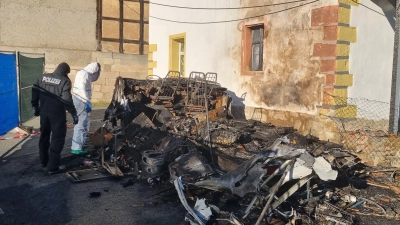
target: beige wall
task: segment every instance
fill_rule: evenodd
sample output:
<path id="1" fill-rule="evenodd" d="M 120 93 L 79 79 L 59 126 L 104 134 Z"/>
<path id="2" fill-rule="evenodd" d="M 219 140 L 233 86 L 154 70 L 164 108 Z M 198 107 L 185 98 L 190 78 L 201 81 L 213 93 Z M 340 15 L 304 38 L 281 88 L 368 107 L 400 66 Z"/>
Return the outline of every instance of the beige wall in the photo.
<path id="1" fill-rule="evenodd" d="M 114 89 L 115 81 L 118 76 L 133 78 L 138 79 L 146 79 L 147 73 L 147 55 L 134 55 L 128 54 L 114 53 L 92 52 L 92 61 L 98 61 L 102 66 L 102 72 L 99 80 L 93 83 L 93 91 L 92 102 L 108 102 L 111 100 Z"/>
<path id="2" fill-rule="evenodd" d="M 96 50 L 97 43 L 96 38 L 96 0 L 65 0 L 61 1 L 55 0 L 2 0 L 0 7 L 0 45 L 22 47 L 47 48 L 51 48 L 75 50 L 85 50 L 92 51 Z"/>
<path id="3" fill-rule="evenodd" d="M 45 54 L 45 72 L 52 72 L 59 63 L 66 62 L 71 66 L 70 78 L 73 82 L 76 72 L 83 68 L 89 63 L 93 61 L 98 61 L 102 66 L 103 72 L 99 81 L 94 84 L 93 102 L 99 101 L 106 102 L 111 100 L 113 88 L 109 87 L 115 84 L 111 81 L 118 76 L 137 78 L 145 78 L 147 74 L 147 55 L 133 55 L 116 53 L 96 52 L 97 45 L 96 34 L 96 22 L 97 18 L 96 5 L 96 0 L 0 0 L 0 51 L 17 51 L 29 53 L 36 53 Z"/>

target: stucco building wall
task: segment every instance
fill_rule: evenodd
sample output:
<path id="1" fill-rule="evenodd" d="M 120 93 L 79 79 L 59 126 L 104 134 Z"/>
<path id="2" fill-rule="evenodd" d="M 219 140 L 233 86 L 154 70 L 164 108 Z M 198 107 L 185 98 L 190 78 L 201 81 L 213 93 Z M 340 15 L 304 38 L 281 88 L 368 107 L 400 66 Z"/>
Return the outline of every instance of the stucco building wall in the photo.
<path id="1" fill-rule="evenodd" d="M 339 139 L 334 131 L 334 125 L 329 125 L 329 119 L 322 119 L 317 116 L 318 106 L 322 104 L 322 87 L 325 81 L 325 76 L 319 72 L 321 58 L 313 55 L 314 43 L 321 42 L 324 37 L 323 27 L 311 27 L 311 9 L 332 5 L 337 5 L 338 1 L 333 0 L 319 1 L 311 4 L 297 3 L 287 3 L 287 1 L 251 1 L 251 5 L 248 1 L 235 0 L 190 2 L 177 0 L 167 2 L 172 5 L 195 7 L 245 7 L 259 5 L 271 5 L 260 8 L 255 8 L 228 10 L 196 10 L 168 8 L 151 4 L 150 15 L 161 18 L 178 21 L 204 23 L 206 24 L 187 24 L 176 23 L 150 18 L 150 44 L 155 44 L 157 49 L 152 55 L 152 59 L 157 62 L 157 66 L 152 71 L 154 75 L 165 76 L 169 68 L 169 36 L 181 33 L 186 33 L 186 63 L 185 76 L 189 75 L 190 71 L 218 72 L 218 82 L 227 88 L 233 99 L 234 108 L 237 114 L 251 116 L 256 108 L 262 108 L 262 120 L 274 123 L 278 125 L 293 125 L 303 133 L 308 133 L 313 126 L 313 134 L 322 134 L 322 139 Z M 249 24 L 256 23 L 264 23 L 264 62 L 263 71 L 249 74 L 243 74 L 241 64 L 243 49 L 243 23 Z M 231 21 L 235 21 L 223 23 L 206 23 L 214 21 Z"/>
<path id="2" fill-rule="evenodd" d="M 390 103 L 390 94 L 393 59 L 393 55 L 395 16 L 395 8 L 386 0 L 376 1 L 366 0 L 362 1 L 363 6 L 352 8 L 351 22 L 351 26 L 357 27 L 358 37 L 357 42 L 351 45 L 350 66 L 350 73 L 354 73 L 354 86 L 349 89 L 349 97 L 358 98 L 362 97 L 368 99 L 386 102 Z"/>

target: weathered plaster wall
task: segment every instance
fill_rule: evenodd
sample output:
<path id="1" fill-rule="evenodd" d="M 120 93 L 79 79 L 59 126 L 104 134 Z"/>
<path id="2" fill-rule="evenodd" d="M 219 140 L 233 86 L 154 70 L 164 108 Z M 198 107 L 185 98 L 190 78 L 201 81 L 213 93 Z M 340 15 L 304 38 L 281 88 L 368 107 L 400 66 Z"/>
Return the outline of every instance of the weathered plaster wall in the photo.
<path id="1" fill-rule="evenodd" d="M 66 0 L 62 1 L 48 0 L 31 0 L 27 1 L 21 0 L 2 0 L 0 10 L 0 45 L 42 48 L 51 48 L 75 50 L 88 50 L 95 51 L 97 46 L 96 37 L 96 0 L 91 0 L 82 1 L 80 0 Z"/>
<path id="2" fill-rule="evenodd" d="M 218 82 L 227 87 L 238 96 L 246 95 L 243 101 L 239 98 L 235 98 L 235 104 L 245 104 L 249 106 L 261 106 L 269 108 L 300 111 L 310 113 L 316 113 L 315 105 L 319 104 L 321 100 L 321 87 L 324 77 L 318 74 L 319 66 L 318 58 L 312 57 L 313 43 L 322 39 L 323 33 L 321 28 L 310 28 L 311 9 L 337 3 L 337 0 L 327 0 L 305 5 L 298 3 L 285 4 L 252 9 L 226 10 L 195 10 L 166 8 L 161 6 L 151 5 L 150 14 L 157 17 L 181 21 L 202 22 L 228 20 L 232 20 L 272 13 L 264 17 L 267 22 L 265 29 L 264 73 L 250 76 L 242 76 L 240 67 L 242 35 L 241 20 L 227 23 L 207 24 L 179 24 L 150 18 L 150 44 L 157 44 L 157 52 L 153 52 L 153 60 L 157 60 L 157 68 L 154 68 L 154 74 L 164 77 L 168 70 L 169 45 L 168 40 L 169 35 L 186 32 L 186 77 L 190 71 L 211 71 L 219 73 Z M 195 7 L 238 7 L 249 6 L 249 1 L 234 1 L 230 0 L 193 2 L 175 0 L 168 3 L 172 5 L 181 5 Z M 270 1 L 251 1 L 251 5 L 268 5 L 288 2 L 286 1 Z M 283 12 L 273 13 L 289 8 L 293 8 Z"/>
<path id="3" fill-rule="evenodd" d="M 325 75 L 319 74 L 320 58 L 313 56 L 313 49 L 314 43 L 323 41 L 323 27 L 311 27 L 311 9 L 338 4 L 338 0 L 328 0 L 320 1 L 310 4 L 299 3 L 281 4 L 289 1 L 243 1 L 235 0 L 190 2 L 179 0 L 168 1 L 168 4 L 175 5 L 197 7 L 239 7 L 259 5 L 274 5 L 261 8 L 230 10 L 194 10 L 167 8 L 160 6 L 151 5 L 150 15 L 171 20 L 198 22 L 237 20 L 232 22 L 207 24 L 179 24 L 150 18 L 150 44 L 157 44 L 157 50 L 152 53 L 152 60 L 157 61 L 157 67 L 153 68 L 153 73 L 160 76 L 165 76 L 168 70 L 169 46 L 169 35 L 186 32 L 186 76 L 192 71 L 217 72 L 219 82 L 228 89 L 233 98 L 234 108 L 241 114 L 246 114 L 249 118 L 255 108 L 263 108 L 264 117 L 265 121 L 279 123 L 279 125 L 293 125 L 303 133 L 308 133 L 311 127 L 316 127 L 314 134 L 318 132 L 323 139 L 338 139 L 333 126 L 323 124 L 330 123 L 329 119 L 323 120 L 317 116 L 317 110 L 316 106 L 321 104 L 322 85 L 325 81 Z M 264 47 L 264 72 L 244 76 L 241 72 L 242 42 L 242 18 L 259 16 L 264 15 L 255 20 L 266 21 Z M 251 19 L 244 21 L 251 23 Z M 330 133 L 325 131 L 330 129 Z"/>
<path id="4" fill-rule="evenodd" d="M 394 31 L 395 21 L 395 8 L 386 0 L 362 0 L 360 7 L 353 7 L 351 11 L 351 26 L 357 27 L 357 42 L 351 45 L 350 64 L 350 73 L 354 74 L 354 86 L 349 88 L 349 97 L 356 98 L 364 98 L 390 103 L 390 96 L 392 72 L 393 58 Z M 386 118 L 390 116 L 388 114 Z"/>
<path id="5" fill-rule="evenodd" d="M 119 76 L 144 79 L 147 74 L 147 55 L 133 55 L 116 53 L 96 52 L 97 43 L 96 36 L 96 0 L 65 0 L 61 1 L 55 0 L 0 0 L 0 51 L 18 51 L 28 53 L 32 53 L 45 54 L 45 72 L 53 72 L 57 65 L 62 62 L 67 62 L 71 67 L 70 79 L 74 82 L 75 74 L 89 63 L 93 61 L 98 61 L 102 66 L 102 73 L 100 78 L 97 82 L 93 84 L 93 102 L 110 102 L 114 86 L 115 77 Z"/>
<path id="6" fill-rule="evenodd" d="M 315 105 L 320 102 L 320 92 L 323 81 L 323 77 L 318 74 L 319 68 L 319 59 L 312 56 L 312 51 L 313 43 L 322 39 L 322 30 L 319 28 L 311 28 L 310 23 L 311 19 L 310 14 L 311 9 L 319 5 L 306 5 L 279 13 L 265 16 L 267 23 L 265 35 L 264 64 L 264 73 L 260 74 L 255 74 L 249 77 L 241 77 L 242 88 L 247 90 L 249 94 L 248 104 L 253 106 L 260 105 L 275 109 L 279 109 L 299 111 L 311 111 L 315 110 Z M 294 6 L 300 4 L 289 4 L 279 6 L 263 11 L 260 9 L 251 9 L 247 11 L 246 17 L 269 13 L 275 11 L 282 10 L 289 6 Z M 258 1 L 261 5 L 264 1 Z"/>
<path id="7" fill-rule="evenodd" d="M 325 38 L 324 27 L 312 26 L 312 19 L 311 10 L 318 8 L 322 8 L 326 6 L 337 5 L 337 1 L 323 1 L 318 3 L 306 4 L 289 4 L 277 6 L 272 9 L 265 11 L 258 9 L 247 10 L 246 17 L 270 13 L 282 10 L 284 12 L 263 16 L 267 22 L 265 29 L 264 69 L 263 73 L 255 73 L 249 76 L 240 76 L 242 90 L 248 94 L 245 102 L 247 115 L 252 115 L 253 107 L 263 107 L 262 120 L 281 126 L 293 126 L 303 134 L 310 133 L 326 140 L 336 141 L 340 140 L 335 124 L 328 118 L 318 116 L 317 106 L 322 104 L 322 89 L 325 84 L 325 74 L 321 68 L 321 57 L 314 55 L 315 43 L 321 43 Z M 332 20 L 333 25 L 335 17 L 327 13 L 324 17 L 324 22 Z M 262 0 L 258 4 L 263 4 Z"/>
<path id="8" fill-rule="evenodd" d="M 46 67 L 50 68 L 55 64 L 65 61 L 76 69 L 80 69 L 82 66 L 91 61 L 91 52 L 96 50 L 97 45 L 95 32 L 96 26 L 96 0 L 85 1 L 73 0 L 60 1 L 42 0 L 2 0 L 0 3 L 0 50 L 9 51 L 17 51 L 32 53 L 44 53 L 46 56 Z"/>

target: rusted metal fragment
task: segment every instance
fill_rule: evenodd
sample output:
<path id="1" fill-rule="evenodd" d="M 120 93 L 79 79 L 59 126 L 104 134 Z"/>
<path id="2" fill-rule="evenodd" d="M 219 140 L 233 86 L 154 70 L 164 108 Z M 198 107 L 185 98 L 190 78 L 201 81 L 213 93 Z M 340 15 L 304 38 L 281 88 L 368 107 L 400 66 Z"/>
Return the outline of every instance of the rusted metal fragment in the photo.
<path id="1" fill-rule="evenodd" d="M 113 136 L 111 132 L 109 132 L 107 128 L 103 127 L 101 127 L 97 129 L 93 134 L 89 136 L 89 140 L 96 146 L 100 146 L 103 144 L 105 144 L 112 139 Z"/>
<path id="2" fill-rule="evenodd" d="M 120 177 L 124 176 L 124 175 L 120 169 L 114 164 L 116 163 L 108 163 L 104 162 L 103 168 L 104 168 L 111 174 L 115 176 L 122 176 Z"/>
<path id="3" fill-rule="evenodd" d="M 229 111 L 224 107 L 220 107 L 218 108 L 209 110 L 208 117 L 209 121 L 218 121 L 222 119 L 226 119 L 229 114 Z M 201 113 L 203 114 L 198 114 L 192 117 L 196 118 L 199 123 L 202 123 L 206 121 L 207 119 L 207 114 L 205 113 Z"/>
<path id="4" fill-rule="evenodd" d="M 162 152 L 166 149 L 170 142 L 172 138 L 173 137 L 168 136 L 166 137 L 161 140 L 161 144 L 158 146 L 158 150 Z"/>
<path id="5" fill-rule="evenodd" d="M 209 114 L 209 120 L 214 121 L 216 121 L 220 119 L 226 118 L 228 115 L 228 111 L 224 108 L 226 107 L 219 107 L 219 108 L 211 110 L 210 109 L 208 116 Z"/>

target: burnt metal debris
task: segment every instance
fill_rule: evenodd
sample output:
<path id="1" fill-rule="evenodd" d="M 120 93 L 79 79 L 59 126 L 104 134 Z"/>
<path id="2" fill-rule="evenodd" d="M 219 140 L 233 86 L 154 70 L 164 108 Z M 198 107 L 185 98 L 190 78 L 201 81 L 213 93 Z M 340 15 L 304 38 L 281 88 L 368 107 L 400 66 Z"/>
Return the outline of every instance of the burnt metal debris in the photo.
<path id="1" fill-rule="evenodd" d="M 292 127 L 280 127 L 254 120 L 235 119 L 230 112 L 231 98 L 217 81 L 217 73 L 192 72 L 188 78 L 181 77 L 178 71 L 170 71 L 165 78 L 150 76 L 145 80 L 117 77 L 114 94 L 111 102 L 104 115 L 105 124 L 90 136 L 91 158 L 96 163 L 85 163 L 99 172 L 106 171 L 113 176 L 128 177 L 123 186 L 132 185 L 136 180 L 146 182 L 150 185 L 174 184 L 158 194 L 175 189 L 182 204 L 187 211 L 185 219 L 191 224 L 355 224 L 360 216 L 371 215 L 400 220 L 400 204 L 396 198 L 381 195 L 371 196 L 364 195 L 360 190 L 369 186 L 379 187 L 400 194 L 395 169 L 378 172 L 373 168 L 364 166 L 358 158 L 338 144 L 320 140 L 312 135 L 301 135 Z M 67 174 L 74 179 L 79 181 L 82 173 L 73 170 Z M 382 175 L 374 180 L 373 173 Z M 82 180 L 94 180 L 89 177 Z"/>

